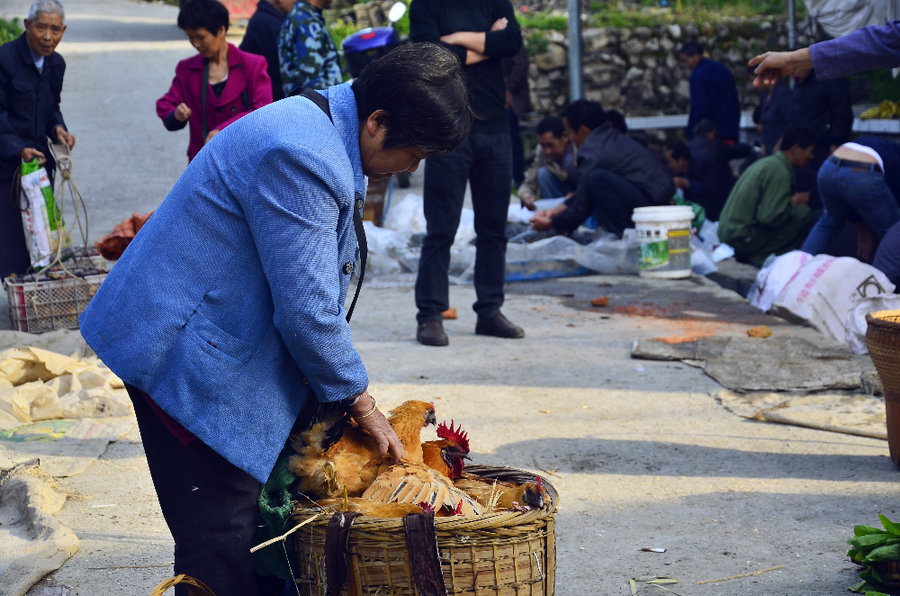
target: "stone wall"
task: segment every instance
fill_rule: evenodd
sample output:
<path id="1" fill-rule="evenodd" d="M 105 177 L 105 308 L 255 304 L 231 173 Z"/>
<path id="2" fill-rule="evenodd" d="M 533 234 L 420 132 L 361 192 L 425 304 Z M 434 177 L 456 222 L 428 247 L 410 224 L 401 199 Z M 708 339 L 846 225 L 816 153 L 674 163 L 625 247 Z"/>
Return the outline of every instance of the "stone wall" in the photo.
<path id="1" fill-rule="evenodd" d="M 770 49 L 788 48 L 788 28 L 786 19 L 759 18 L 754 20 L 730 20 L 704 26 L 671 24 L 631 29 L 611 28 L 588 28 L 583 30 L 583 71 L 584 97 L 602 102 L 605 107 L 618 109 L 629 116 L 687 113 L 689 105 L 689 70 L 679 62 L 678 53 L 682 44 L 688 41 L 699 41 L 712 59 L 725 63 L 734 74 L 744 109 L 752 109 L 758 102 L 760 94 L 752 87 L 746 64 L 752 56 Z M 568 48 L 566 35 L 557 31 L 541 32 L 524 31 L 531 55 L 530 78 L 533 108 L 540 114 L 559 113 L 569 101 Z M 825 38 L 806 23 L 798 24 L 797 45 L 801 47 Z"/>
<path id="2" fill-rule="evenodd" d="M 750 83 L 746 63 L 754 55 L 770 49 L 786 49 L 788 45 L 788 18 L 758 17 L 750 19 L 726 18 L 715 23 L 693 24 L 665 24 L 631 29 L 585 27 L 582 34 L 584 96 L 633 116 L 687 113 L 689 106 L 688 70 L 678 60 L 678 50 L 686 41 L 698 41 L 705 47 L 711 58 L 729 66 L 734 74 L 744 109 L 751 109 L 759 102 L 759 94 Z M 569 102 L 568 43 L 566 32 L 525 30 L 523 34 L 531 57 L 529 76 L 533 108 L 537 116 L 560 113 Z M 378 0 L 364 4 L 350 4 L 351 0 L 343 0 L 344 5 L 335 4 L 340 18 L 354 22 L 358 28 L 386 25 L 386 14 L 395 0 Z M 826 37 L 806 19 L 797 23 L 797 46 L 802 47 Z M 559 15 L 566 15 L 564 0 L 540 0 L 529 5 L 529 11 L 543 10 Z"/>

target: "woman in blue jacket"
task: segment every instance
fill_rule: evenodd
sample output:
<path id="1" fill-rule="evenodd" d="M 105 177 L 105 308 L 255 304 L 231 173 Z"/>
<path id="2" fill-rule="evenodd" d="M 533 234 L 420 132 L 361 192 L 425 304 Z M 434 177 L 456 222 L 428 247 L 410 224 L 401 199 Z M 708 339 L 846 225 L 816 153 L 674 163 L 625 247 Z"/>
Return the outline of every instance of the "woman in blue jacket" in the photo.
<path id="1" fill-rule="evenodd" d="M 400 46 L 366 68 L 355 81 L 322 91 L 331 117 L 309 97 L 292 97 L 256 110 L 222 130 L 190 164 L 163 203 L 137 235 L 80 318 L 82 334 L 101 359 L 126 383 L 133 401 L 159 502 L 175 541 L 175 573 L 191 575 L 209 584 L 217 595 L 268 593 L 253 570 L 249 552 L 259 520 L 257 499 L 306 400 L 341 403 L 396 461 L 404 454 L 399 440 L 367 392 L 368 376 L 351 339 L 344 303 L 359 248 L 354 229 L 354 210 L 361 213 L 367 180 L 416 169 L 422 158 L 455 150 L 467 136 L 472 121 L 460 65 L 455 56 L 435 43 Z"/>

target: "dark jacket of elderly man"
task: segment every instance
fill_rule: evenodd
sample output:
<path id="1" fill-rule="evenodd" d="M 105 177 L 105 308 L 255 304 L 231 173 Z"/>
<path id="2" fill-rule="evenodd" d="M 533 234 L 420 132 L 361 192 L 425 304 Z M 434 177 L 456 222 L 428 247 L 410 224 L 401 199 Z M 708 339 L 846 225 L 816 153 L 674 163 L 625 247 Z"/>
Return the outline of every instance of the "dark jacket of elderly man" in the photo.
<path id="1" fill-rule="evenodd" d="M 18 201 L 18 187 L 13 187 L 23 156 L 23 150 L 31 148 L 40 152 L 46 160 L 44 166 L 52 177 L 55 165 L 49 152 L 47 139 L 60 140 L 57 128 L 67 129 L 60 110 L 60 97 L 66 65 L 64 59 L 56 52 L 51 33 L 49 44 L 43 34 L 38 32 L 49 20 L 62 26 L 62 16 L 39 13 L 34 21 L 26 19 L 26 32 L 14 40 L 0 46 L 0 278 L 13 273 L 24 273 L 31 263 L 26 246 Z M 36 52 L 33 47 L 37 45 L 41 52 Z M 62 34 L 58 32 L 56 44 Z"/>

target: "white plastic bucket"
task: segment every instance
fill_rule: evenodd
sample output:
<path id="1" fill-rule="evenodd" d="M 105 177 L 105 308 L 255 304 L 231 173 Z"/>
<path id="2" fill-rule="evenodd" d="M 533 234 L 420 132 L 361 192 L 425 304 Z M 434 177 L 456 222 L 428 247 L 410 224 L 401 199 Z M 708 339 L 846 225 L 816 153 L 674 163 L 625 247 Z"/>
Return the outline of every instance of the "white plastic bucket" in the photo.
<path id="1" fill-rule="evenodd" d="M 654 206 L 634 209 L 632 217 L 639 242 L 639 273 L 640 277 L 659 278 L 683 278 L 691 276 L 691 223 L 693 219 L 693 209 L 688 206 Z"/>

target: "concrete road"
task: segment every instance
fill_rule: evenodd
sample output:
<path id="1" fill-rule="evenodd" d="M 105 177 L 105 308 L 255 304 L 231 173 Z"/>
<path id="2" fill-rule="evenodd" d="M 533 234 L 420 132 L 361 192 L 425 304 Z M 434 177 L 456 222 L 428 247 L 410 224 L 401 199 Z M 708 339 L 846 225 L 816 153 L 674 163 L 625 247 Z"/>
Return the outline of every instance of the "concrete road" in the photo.
<path id="1" fill-rule="evenodd" d="M 721 387 L 697 368 L 680 363 L 631 360 L 629 351 L 635 339 L 692 333 L 738 334 L 764 321 L 779 334 L 807 335 L 813 332 L 758 313 L 739 297 L 701 278 L 673 281 L 594 276 L 510 284 L 505 312 L 528 331 L 526 339 L 513 341 L 474 336 L 473 288 L 454 285 L 451 295 L 460 317 L 446 326 L 452 342 L 445 348 L 426 348 L 415 343 L 413 295 L 410 285 L 375 283 L 364 289 L 352 328 L 380 403 L 390 407 L 411 396 L 435 399 L 440 419 L 454 418 L 468 429 L 476 462 L 523 468 L 542 473 L 559 489 L 557 593 L 627 595 L 630 577 L 667 576 L 679 581 L 664 588 L 638 582 L 638 594 L 729 595 L 841 595 L 856 579 L 856 569 L 845 557 L 854 524 L 877 524 L 877 513 L 900 519 L 897 469 L 888 461 L 886 441 L 742 419 L 728 412 L 712 396 Z M 193 52 L 174 23 L 176 8 L 121 0 L 69 0 L 69 30 L 60 49 L 69 63 L 62 111 L 77 138 L 74 178 L 88 203 L 91 241 L 134 212 L 155 209 L 185 165 L 186 133 L 167 133 L 154 113 L 154 100 L 167 90 L 177 60 Z M 59 483 L 74 495 L 57 516 L 81 538 L 81 551 L 39 585 L 68 587 L 74 595 L 144 595 L 171 574 L 172 544 L 155 499 L 137 433 L 115 444 L 83 474 Z M 610 295 L 609 309 L 590 308 L 591 298 Z M 27 2 L 15 11 L 4 3 L 5 16 L 23 16 Z M 663 548 L 663 553 L 642 552 L 643 547 Z"/>

